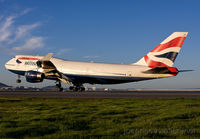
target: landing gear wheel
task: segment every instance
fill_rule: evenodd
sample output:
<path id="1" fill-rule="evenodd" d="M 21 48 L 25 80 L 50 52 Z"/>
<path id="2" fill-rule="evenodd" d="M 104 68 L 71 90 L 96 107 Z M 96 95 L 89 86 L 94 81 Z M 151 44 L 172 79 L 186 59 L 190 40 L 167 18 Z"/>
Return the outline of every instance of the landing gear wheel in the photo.
<path id="1" fill-rule="evenodd" d="M 21 80 L 19 79 L 15 81 L 17 82 L 15 83 L 21 83 Z"/>
<path id="2" fill-rule="evenodd" d="M 63 90 L 63 88 L 59 88 L 59 91 L 62 92 Z"/>
<path id="3" fill-rule="evenodd" d="M 16 83 L 21 83 L 20 76 L 19 74 L 17 75 L 18 79 L 17 78 Z"/>
<path id="4" fill-rule="evenodd" d="M 72 87 L 71 85 L 69 88 L 70 91 L 73 91 L 74 89 L 73 85 Z"/>
<path id="5" fill-rule="evenodd" d="M 61 84 L 57 84 L 55 85 L 59 88 L 61 88 Z"/>
<path id="6" fill-rule="evenodd" d="M 74 87 L 73 91 L 78 92 L 79 90 L 79 88 L 78 87 Z"/>
<path id="7" fill-rule="evenodd" d="M 85 87 L 81 84 L 75 84 L 74 86 L 70 86 L 69 89 L 70 91 L 79 92 L 85 91 Z"/>
<path id="8" fill-rule="evenodd" d="M 85 89 L 86 88 L 82 87 L 81 86 L 80 91 L 85 91 Z"/>
<path id="9" fill-rule="evenodd" d="M 63 90 L 62 85 L 61 87 L 61 82 L 60 82 L 57 84 L 56 85 L 61 93 Z"/>

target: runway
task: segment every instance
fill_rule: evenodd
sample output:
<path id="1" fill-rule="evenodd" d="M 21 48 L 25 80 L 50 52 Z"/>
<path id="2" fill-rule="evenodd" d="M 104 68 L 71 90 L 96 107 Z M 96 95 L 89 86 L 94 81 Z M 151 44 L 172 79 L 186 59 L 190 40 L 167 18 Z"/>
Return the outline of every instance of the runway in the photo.
<path id="1" fill-rule="evenodd" d="M 41 92 L 37 91 L 6 91 L 0 91 L 0 97 L 27 97 L 46 98 L 200 98 L 200 90 L 176 90 L 178 91 L 172 90 L 168 91 L 168 90 L 161 91 L 157 90 L 141 90 L 139 91 L 119 91 L 103 92 L 98 91 L 94 92 L 95 91 L 85 92 L 49 92 L 45 91 Z"/>

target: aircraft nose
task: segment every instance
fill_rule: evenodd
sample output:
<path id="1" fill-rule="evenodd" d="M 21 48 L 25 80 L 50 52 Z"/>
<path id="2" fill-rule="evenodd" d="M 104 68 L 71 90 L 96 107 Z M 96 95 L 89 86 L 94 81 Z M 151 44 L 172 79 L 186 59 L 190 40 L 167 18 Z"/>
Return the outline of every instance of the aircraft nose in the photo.
<path id="1" fill-rule="evenodd" d="M 7 69 L 9 68 L 8 64 L 9 66 L 9 61 L 7 61 L 4 66 L 5 66 L 6 70 Z"/>
<path id="2" fill-rule="evenodd" d="M 10 69 L 15 65 L 12 63 L 13 59 L 9 60 L 9 61 L 4 64 L 6 65 L 4 65 L 6 69 Z"/>

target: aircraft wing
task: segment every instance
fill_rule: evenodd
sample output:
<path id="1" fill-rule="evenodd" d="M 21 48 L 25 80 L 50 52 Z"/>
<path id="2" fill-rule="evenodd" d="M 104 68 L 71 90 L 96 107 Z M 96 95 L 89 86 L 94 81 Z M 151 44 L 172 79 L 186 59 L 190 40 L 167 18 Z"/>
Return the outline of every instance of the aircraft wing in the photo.
<path id="1" fill-rule="evenodd" d="M 65 83 L 70 85 L 71 83 L 70 84 L 70 79 L 63 74 L 63 73 L 58 71 L 56 67 L 50 60 L 51 59 L 53 54 L 51 53 L 49 53 L 41 59 L 37 61 L 37 64 L 38 68 L 42 69 L 42 71 L 45 75 L 45 77 L 50 78 L 56 78 L 61 81 Z"/>

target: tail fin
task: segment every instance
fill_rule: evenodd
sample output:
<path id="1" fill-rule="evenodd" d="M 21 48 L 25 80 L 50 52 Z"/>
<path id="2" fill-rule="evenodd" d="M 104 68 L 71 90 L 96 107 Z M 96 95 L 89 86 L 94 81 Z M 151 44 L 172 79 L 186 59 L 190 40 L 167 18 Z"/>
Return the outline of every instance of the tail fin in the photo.
<path id="1" fill-rule="evenodd" d="M 187 35 L 189 33 L 187 32 L 175 32 L 172 34 L 166 39 L 162 42 L 156 47 L 152 50 L 150 52 L 137 62 L 135 63 L 134 64 L 147 66 L 151 68 L 160 67 L 172 67 L 177 56 Z"/>

